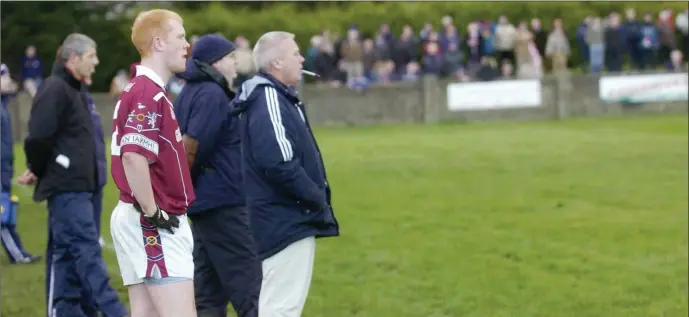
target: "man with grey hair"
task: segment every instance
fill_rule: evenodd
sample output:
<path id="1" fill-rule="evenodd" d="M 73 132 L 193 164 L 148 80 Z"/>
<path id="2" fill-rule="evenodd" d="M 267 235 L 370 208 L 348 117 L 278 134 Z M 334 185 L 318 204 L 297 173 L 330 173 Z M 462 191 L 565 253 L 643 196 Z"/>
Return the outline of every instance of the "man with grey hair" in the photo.
<path id="1" fill-rule="evenodd" d="M 240 115 L 240 123 L 242 150 L 242 168 L 247 207 L 249 211 L 251 228 L 262 264 L 263 277 L 259 302 L 259 317 L 285 317 L 300 316 L 309 290 L 315 253 L 315 238 L 339 236 L 339 226 L 331 208 L 331 193 L 320 151 L 312 132 L 305 109 L 295 89 L 301 79 L 302 65 L 304 60 L 294 39 L 294 35 L 286 32 L 270 32 L 263 35 L 256 43 L 253 52 L 253 57 L 259 72 L 243 84 L 234 103 L 233 113 Z"/>
<path id="2" fill-rule="evenodd" d="M 58 60 L 51 74 L 38 89 L 32 105 L 28 126 L 29 134 L 25 141 L 24 148 L 28 169 L 18 178 L 18 182 L 25 185 L 35 185 L 33 199 L 38 202 L 47 200 L 49 216 L 48 227 L 49 234 L 47 255 L 46 290 L 48 316 L 96 316 L 98 312 L 84 309 L 92 305 L 106 317 L 120 317 L 128 315 L 126 309 L 109 283 L 109 276 L 102 258 L 93 212 L 92 196 L 96 188 L 96 154 L 90 110 L 81 94 L 83 83 L 91 77 L 98 62 L 95 42 L 84 34 L 69 34 L 58 51 Z"/>

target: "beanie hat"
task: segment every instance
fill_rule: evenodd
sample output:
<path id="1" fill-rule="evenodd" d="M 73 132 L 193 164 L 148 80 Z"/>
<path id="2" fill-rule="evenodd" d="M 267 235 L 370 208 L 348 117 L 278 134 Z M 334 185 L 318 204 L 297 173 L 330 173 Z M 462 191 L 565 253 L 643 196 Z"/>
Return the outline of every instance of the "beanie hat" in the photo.
<path id="1" fill-rule="evenodd" d="M 228 54 L 235 50 L 235 45 L 224 37 L 225 36 L 214 34 L 209 34 L 201 37 L 197 40 L 192 49 L 191 57 L 205 63 L 211 64 L 221 59 Z"/>

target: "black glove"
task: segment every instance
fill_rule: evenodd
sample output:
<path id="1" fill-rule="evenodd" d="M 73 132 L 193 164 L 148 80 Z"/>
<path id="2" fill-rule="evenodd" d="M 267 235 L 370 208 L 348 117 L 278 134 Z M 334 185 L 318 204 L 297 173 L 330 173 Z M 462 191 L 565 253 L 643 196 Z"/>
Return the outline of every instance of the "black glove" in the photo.
<path id="1" fill-rule="evenodd" d="M 161 228 L 167 230 L 170 234 L 174 234 L 173 228 L 179 228 L 179 221 L 178 217 L 174 215 L 170 215 L 156 206 L 156 213 L 152 216 L 147 216 L 143 211 L 139 204 L 135 202 L 134 206 L 137 211 L 142 214 L 145 221 L 156 227 Z"/>

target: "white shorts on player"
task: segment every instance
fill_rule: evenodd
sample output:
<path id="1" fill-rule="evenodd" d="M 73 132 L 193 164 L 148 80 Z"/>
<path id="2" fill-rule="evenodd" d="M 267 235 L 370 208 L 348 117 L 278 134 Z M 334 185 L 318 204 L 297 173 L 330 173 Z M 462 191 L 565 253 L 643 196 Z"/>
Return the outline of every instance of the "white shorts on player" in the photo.
<path id="1" fill-rule="evenodd" d="M 134 285 L 142 283 L 151 284 L 161 284 L 183 280 L 193 280 L 194 272 L 193 253 L 193 238 L 189 223 L 186 215 L 178 216 L 180 221 L 179 228 L 174 229 L 174 235 L 165 230 L 143 224 L 141 215 L 132 204 L 120 201 L 113 211 L 110 222 L 110 229 L 120 271 L 125 286 Z"/>

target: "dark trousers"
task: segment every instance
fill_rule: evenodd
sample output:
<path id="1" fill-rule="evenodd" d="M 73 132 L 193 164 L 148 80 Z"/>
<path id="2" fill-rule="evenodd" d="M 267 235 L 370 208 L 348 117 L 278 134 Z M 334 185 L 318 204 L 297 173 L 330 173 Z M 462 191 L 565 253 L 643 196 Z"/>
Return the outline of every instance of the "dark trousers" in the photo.
<path id="1" fill-rule="evenodd" d="M 196 304 L 199 317 L 223 317 L 227 315 L 227 304 L 232 303 L 238 317 L 258 317 L 258 302 L 262 279 L 261 262 L 258 258 L 254 241 L 249 226 L 248 210 L 244 207 L 221 207 L 190 215 L 192 232 L 194 236 L 194 249 L 193 253 L 195 269 L 194 278 Z"/>
<path id="2" fill-rule="evenodd" d="M 72 317 L 97 316 L 98 310 L 106 317 L 121 317 L 127 315 L 127 310 L 120 301 L 115 290 L 109 285 L 109 276 L 103 260 L 93 215 L 92 193 L 81 192 L 79 193 L 61 193 L 51 196 L 48 201 L 49 220 L 48 227 L 49 235 L 46 259 L 46 294 L 48 310 L 48 316 Z"/>
<path id="3" fill-rule="evenodd" d="M 631 65 L 634 69 L 644 69 L 646 65 L 645 66 L 644 54 L 644 50 L 638 47 L 638 43 L 633 43 L 635 44 L 628 44 L 628 49 Z"/>
<path id="4" fill-rule="evenodd" d="M 508 62 L 512 65 L 514 70 L 516 70 L 515 59 L 514 51 L 512 50 L 508 50 L 506 51 L 497 51 L 497 61 L 500 68 L 501 66 L 507 62 Z"/>
<path id="5" fill-rule="evenodd" d="M 610 72 L 621 72 L 623 68 L 623 52 L 621 48 L 615 47 L 610 47 L 606 46 L 605 61 L 606 69 Z"/>
<path id="6" fill-rule="evenodd" d="M 641 51 L 643 61 L 640 69 L 644 69 L 648 68 L 652 69 L 656 67 L 657 65 L 657 59 L 655 50 L 651 49 L 644 49 Z"/>
<path id="7" fill-rule="evenodd" d="M 96 229 L 98 236 L 102 235 L 101 234 L 101 216 L 102 212 L 103 192 L 103 187 L 99 187 L 94 193 L 91 200 L 93 206 L 94 218 Z"/>

